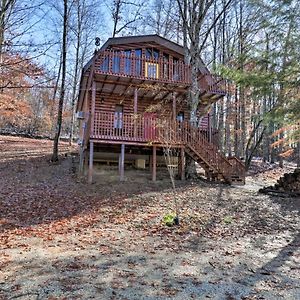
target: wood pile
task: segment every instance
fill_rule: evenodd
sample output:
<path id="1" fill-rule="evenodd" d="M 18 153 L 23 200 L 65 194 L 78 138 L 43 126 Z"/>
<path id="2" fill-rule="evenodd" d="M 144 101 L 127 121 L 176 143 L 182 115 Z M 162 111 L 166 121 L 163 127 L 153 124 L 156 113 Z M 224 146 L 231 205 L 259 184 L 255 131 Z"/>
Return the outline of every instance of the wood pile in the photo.
<path id="1" fill-rule="evenodd" d="M 270 186 L 260 189 L 259 192 L 266 194 L 287 197 L 300 197 L 300 168 L 296 168 L 293 173 L 287 173 L 282 176 L 277 182 L 274 186 Z"/>

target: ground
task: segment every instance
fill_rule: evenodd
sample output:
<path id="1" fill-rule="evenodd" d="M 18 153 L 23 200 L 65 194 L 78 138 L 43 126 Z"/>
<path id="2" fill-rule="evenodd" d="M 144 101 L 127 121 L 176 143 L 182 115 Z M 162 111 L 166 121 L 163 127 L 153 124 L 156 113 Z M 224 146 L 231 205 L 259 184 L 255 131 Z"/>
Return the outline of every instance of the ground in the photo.
<path id="1" fill-rule="evenodd" d="M 257 190 L 264 184 L 269 185 L 284 171 L 272 168 L 266 172 L 252 173 L 245 186 L 231 186 L 207 183 L 201 180 L 178 182 L 176 195 L 172 193 L 168 177 L 160 175 L 156 183 L 150 182 L 150 172 L 126 170 L 126 182 L 118 183 L 116 166 L 102 167 L 97 170 L 94 184 L 88 185 L 76 175 L 76 158 L 63 156 L 59 164 L 50 164 L 48 154 L 42 153 L 34 157 L 10 156 L 1 155 L 6 152 L 29 146 L 29 140 L 13 138 L 7 139 L 0 137 L 0 299 L 134 299 L 138 300 L 191 299 L 300 299 L 300 200 L 296 198 L 277 198 L 259 194 Z M 166 227 L 162 221 L 163 216 L 174 211 L 174 200 L 175 196 L 179 207 L 180 226 Z M 38 147 L 38 143 L 31 142 L 31 148 Z"/>

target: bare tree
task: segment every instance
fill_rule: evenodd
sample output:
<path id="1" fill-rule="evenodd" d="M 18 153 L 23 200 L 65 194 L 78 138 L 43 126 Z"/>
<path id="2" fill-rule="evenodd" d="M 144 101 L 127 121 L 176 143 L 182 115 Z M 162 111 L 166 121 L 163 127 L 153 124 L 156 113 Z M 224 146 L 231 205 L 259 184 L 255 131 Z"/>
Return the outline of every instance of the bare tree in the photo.
<path id="1" fill-rule="evenodd" d="M 63 107 L 65 96 L 66 71 L 67 59 L 67 42 L 68 20 L 68 0 L 64 0 L 63 3 L 64 10 L 63 11 L 63 24 L 62 45 L 62 59 L 61 63 L 62 67 L 61 84 L 60 94 L 58 108 L 57 122 L 56 129 L 55 138 L 54 136 L 53 152 L 51 161 L 55 162 L 58 161 L 58 147 L 59 139 L 61 131 L 62 123 L 62 117 Z"/>
<path id="2" fill-rule="evenodd" d="M 221 11 L 216 14 L 215 18 L 209 18 L 212 20 L 207 20 L 208 14 L 213 4 L 216 0 L 176 0 L 179 8 L 180 16 L 182 19 L 183 41 L 185 52 L 185 61 L 191 65 L 192 72 L 191 77 L 192 83 L 189 92 L 188 98 L 191 114 L 190 119 L 191 123 L 196 124 L 197 122 L 197 118 L 196 114 L 198 105 L 200 100 L 200 91 L 198 81 L 199 72 L 205 68 L 201 59 L 201 55 L 211 31 L 212 31 L 223 14 L 224 10 L 228 9 L 229 5 L 231 4 L 232 0 L 227 1 Z"/>
<path id="3" fill-rule="evenodd" d="M 162 1 L 158 0 L 154 0 L 149 7 L 144 18 L 144 22 L 148 31 L 154 32 L 159 35 L 171 39 L 177 39 L 178 42 L 181 35 L 182 37 L 181 30 L 181 26 L 178 11 L 177 3 L 171 0 Z"/>
<path id="4" fill-rule="evenodd" d="M 74 66 L 72 82 L 71 105 L 71 119 L 69 137 L 69 143 L 71 144 L 73 138 L 75 121 L 75 106 L 78 93 L 79 74 L 88 55 L 92 53 L 93 47 L 90 46 L 94 40 L 92 37 L 95 36 L 96 21 L 95 6 L 93 2 L 86 0 L 74 0 L 72 11 L 73 18 L 70 21 L 70 32 L 72 35 L 74 44 L 75 52 L 73 62 L 74 60 Z"/>
<path id="5" fill-rule="evenodd" d="M 137 21 L 141 20 L 141 16 L 140 11 L 142 7 L 142 5 L 140 1 L 136 0 L 129 1 L 123 0 L 113 0 L 112 4 L 110 7 L 111 14 L 113 23 L 113 26 L 112 37 L 114 37 L 121 33 L 122 31 L 130 29 L 134 29 L 134 26 Z"/>

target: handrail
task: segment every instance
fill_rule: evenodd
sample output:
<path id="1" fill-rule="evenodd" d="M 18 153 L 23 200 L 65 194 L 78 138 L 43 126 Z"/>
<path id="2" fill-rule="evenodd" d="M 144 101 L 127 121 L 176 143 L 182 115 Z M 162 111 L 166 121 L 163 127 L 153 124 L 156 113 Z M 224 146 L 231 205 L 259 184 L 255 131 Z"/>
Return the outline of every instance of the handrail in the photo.
<path id="1" fill-rule="evenodd" d="M 176 61 L 170 59 L 168 60 L 161 57 L 157 58 L 149 58 L 142 55 L 141 56 L 137 55 L 133 52 L 127 53 L 121 51 L 105 50 L 101 51 L 95 63 L 95 73 L 115 75 L 117 76 L 152 80 L 156 80 L 162 82 L 191 84 L 191 67 L 180 60 Z M 228 91 L 228 81 L 218 75 L 209 73 L 200 73 L 198 82 L 200 91 L 204 92 L 209 92 L 215 94 L 225 95 Z"/>
<path id="2" fill-rule="evenodd" d="M 228 159 L 231 163 L 233 166 L 234 171 L 236 176 L 238 176 L 244 179 L 245 179 L 246 171 L 245 165 L 243 164 L 241 160 L 234 156 L 230 157 L 228 157 Z"/>
<path id="3" fill-rule="evenodd" d="M 204 134 L 199 128 L 191 125 L 189 121 L 180 122 L 167 118 L 157 118 L 155 114 L 147 113 L 143 115 L 139 114 L 119 114 L 111 112 L 95 112 L 93 128 L 94 128 L 91 138 L 134 142 L 153 143 L 157 143 L 168 146 L 183 145 L 192 151 L 216 173 L 222 174 L 225 180 L 230 181 L 232 175 L 239 175 L 244 177 L 245 169 L 242 163 L 237 158 L 231 159 L 226 158 L 224 154 L 220 152 L 217 146 L 209 141 L 209 137 Z"/>
<path id="4" fill-rule="evenodd" d="M 188 128 L 186 135 L 187 139 L 185 142 L 187 146 L 191 148 L 195 152 L 212 168 L 213 168 L 216 173 L 221 173 L 226 180 L 230 181 L 230 177 L 232 173 L 232 166 L 230 162 L 226 158 L 219 150 L 216 145 L 209 142 L 205 137 L 197 128 L 192 126 L 188 123 L 185 124 Z"/>
<path id="5" fill-rule="evenodd" d="M 225 95 L 228 93 L 228 81 L 219 75 L 215 74 L 207 73 L 203 73 L 199 78 L 198 82 L 200 91 L 203 92 L 208 92 L 216 94 Z"/>
<path id="6" fill-rule="evenodd" d="M 191 75 L 190 66 L 185 64 L 183 61 L 176 61 L 166 60 L 163 58 L 153 59 L 155 58 L 148 58 L 144 56 L 139 56 L 134 53 L 127 54 L 123 52 L 107 50 L 101 52 L 96 62 L 95 73 L 110 74 L 120 76 L 131 77 L 143 79 L 148 79 L 169 82 L 191 84 Z"/>

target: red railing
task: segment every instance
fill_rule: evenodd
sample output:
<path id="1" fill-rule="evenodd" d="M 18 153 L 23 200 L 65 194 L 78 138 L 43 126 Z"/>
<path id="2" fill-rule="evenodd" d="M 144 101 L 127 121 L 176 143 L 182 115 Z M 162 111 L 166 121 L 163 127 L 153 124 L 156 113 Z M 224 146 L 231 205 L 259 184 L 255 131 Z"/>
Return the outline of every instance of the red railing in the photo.
<path id="1" fill-rule="evenodd" d="M 229 181 L 232 175 L 245 176 L 245 170 L 243 164 L 236 158 L 227 159 L 221 152 L 216 144 L 212 143 L 209 136 L 205 131 L 193 126 L 187 121 L 181 122 L 166 118 L 161 120 L 154 114 L 150 113 L 140 114 L 118 114 L 106 112 L 96 112 L 94 116 L 94 125 L 91 134 L 91 139 L 97 139 L 114 141 L 118 141 L 152 143 L 158 143 L 166 146 L 184 145 L 187 149 L 195 154 L 211 168 L 217 173 L 222 174 L 225 179 Z"/>
<path id="2" fill-rule="evenodd" d="M 153 80 L 170 83 L 183 83 L 189 85 L 191 84 L 191 68 L 182 61 L 178 60 L 174 61 L 161 58 L 156 59 L 143 56 L 138 56 L 133 53 L 127 54 L 123 52 L 108 50 L 101 52 L 95 63 L 95 73 L 112 75 L 135 78 L 146 80 Z M 222 76 L 206 73 L 199 75 L 199 89 L 204 93 L 209 92 L 211 93 L 225 95 L 228 90 L 228 81 L 221 77 Z"/>
<path id="3" fill-rule="evenodd" d="M 121 140 L 143 142 L 165 142 L 178 144 L 183 143 L 187 140 L 186 134 L 192 130 L 195 130 L 195 134 L 199 133 L 198 138 L 206 141 L 214 147 L 218 147 L 212 143 L 209 130 L 202 127 L 198 128 L 192 127 L 188 121 L 181 122 L 168 118 L 158 118 L 154 113 L 134 114 L 121 114 L 110 112 L 96 112 L 93 119 L 94 123 L 91 136 L 92 138 L 101 139 Z"/>
<path id="4" fill-rule="evenodd" d="M 228 157 L 228 161 L 230 162 L 232 166 L 234 171 L 232 175 L 235 175 L 240 177 L 244 179 L 244 183 L 245 181 L 246 172 L 245 165 L 236 157 Z"/>
<path id="5" fill-rule="evenodd" d="M 228 81 L 220 76 L 215 74 L 211 74 L 209 73 L 207 74 L 201 74 L 198 81 L 199 87 L 201 92 L 204 93 L 208 92 L 214 94 L 225 95 L 228 93 L 229 87 Z"/>
<path id="6" fill-rule="evenodd" d="M 132 77 L 142 79 L 157 80 L 163 82 L 169 82 L 191 84 L 191 70 L 189 65 L 187 65 L 182 61 L 178 61 L 166 60 L 163 58 L 154 59 L 143 56 L 138 56 L 133 53 L 129 54 L 107 50 L 101 53 L 95 63 L 95 73 L 108 74 L 126 77 Z M 199 75 L 199 88 L 203 91 L 209 91 L 213 93 L 225 94 L 228 88 L 227 85 L 227 81 L 220 76 L 208 73 Z"/>
<path id="7" fill-rule="evenodd" d="M 101 53 L 95 64 L 95 73 L 108 74 L 126 77 L 132 77 L 142 79 L 156 80 L 158 81 L 190 84 L 191 80 L 190 75 L 190 67 L 182 61 L 174 61 L 166 60 L 163 58 L 154 59 L 143 56 L 138 56 L 133 53 L 129 54 L 107 50 Z"/>

